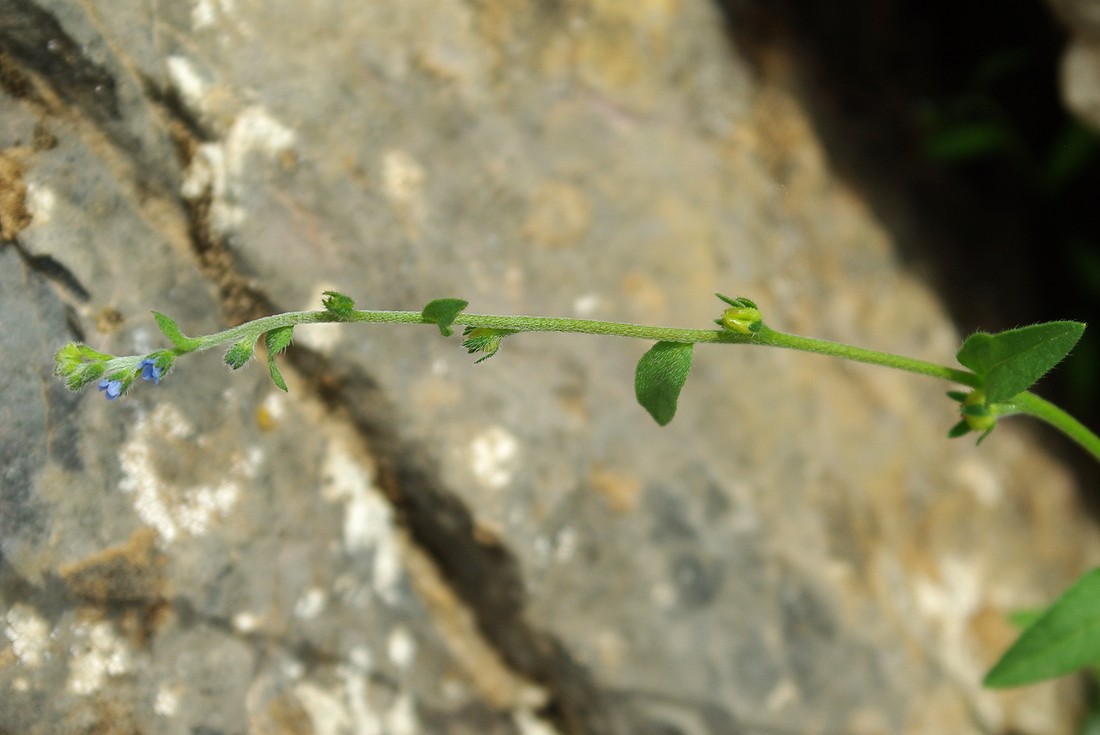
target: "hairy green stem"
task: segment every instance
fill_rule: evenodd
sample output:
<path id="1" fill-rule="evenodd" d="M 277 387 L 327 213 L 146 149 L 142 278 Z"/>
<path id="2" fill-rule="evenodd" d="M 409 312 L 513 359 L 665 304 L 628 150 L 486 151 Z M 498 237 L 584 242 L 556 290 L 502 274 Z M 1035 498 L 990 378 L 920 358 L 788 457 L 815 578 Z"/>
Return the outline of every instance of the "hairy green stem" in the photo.
<path id="1" fill-rule="evenodd" d="M 973 388 L 981 388 L 981 381 L 974 373 L 921 360 L 836 342 L 800 336 L 777 331 L 762 324 L 756 332 L 742 334 L 726 329 L 686 329 L 571 318 L 534 316 L 494 315 L 458 313 L 452 323 L 457 326 L 528 332 L 559 332 L 601 335 L 690 344 L 722 343 L 729 344 L 756 344 L 814 353 L 896 369 L 949 381 Z M 249 338 L 256 338 L 269 330 L 301 324 L 342 322 L 373 323 L 434 324 L 416 311 L 356 310 L 345 315 L 324 310 L 289 312 L 260 318 L 214 334 L 197 338 L 193 349 L 176 349 L 177 354 L 203 350 Z M 1027 414 L 1051 424 L 1100 460 L 1100 437 L 1060 408 L 1027 391 L 1002 406 L 1001 415 Z"/>
<path id="2" fill-rule="evenodd" d="M 477 328 L 505 329 L 520 332 L 562 332 L 591 334 L 683 343 L 745 343 L 753 340 L 724 330 L 708 330 L 659 327 L 626 323 L 555 317 L 486 315 L 459 313 L 452 324 Z M 301 324 L 334 322 L 432 324 L 416 311 L 356 310 L 343 318 L 328 311 L 311 311 L 289 312 L 260 318 L 214 334 L 198 338 L 199 344 L 192 351 L 200 351 L 219 345 L 233 342 L 277 328 Z"/>
<path id="3" fill-rule="evenodd" d="M 1010 415 L 1014 413 L 1029 415 L 1050 424 L 1078 444 L 1100 462 L 1100 438 L 1093 432 L 1061 408 L 1030 392 L 1025 392 L 1014 397 L 1004 405 L 1009 409 L 1000 415 Z"/>
<path id="4" fill-rule="evenodd" d="M 975 388 L 980 386 L 980 381 L 976 375 L 970 372 L 956 369 L 917 359 L 825 340 L 799 336 L 776 331 L 763 325 L 756 334 L 755 343 L 821 354 L 859 362 L 889 367 L 914 373 L 939 378 Z"/>
<path id="5" fill-rule="evenodd" d="M 519 332 L 559 332 L 591 334 L 691 344 L 715 343 L 758 344 L 815 353 L 892 368 L 943 379 L 971 387 L 978 387 L 979 381 L 973 373 L 921 360 L 835 342 L 783 333 L 763 326 L 755 333 L 744 335 L 724 329 L 692 329 L 650 326 L 627 323 L 556 317 L 470 314 L 461 312 L 455 317 L 453 325 L 508 330 Z M 300 324 L 342 322 L 432 324 L 415 311 L 357 310 L 343 318 L 328 311 L 311 311 L 291 312 L 265 317 L 198 339 L 197 351 L 232 342 L 276 328 Z"/>
<path id="6" fill-rule="evenodd" d="M 282 327 L 301 324 L 338 322 L 343 321 L 328 311 L 299 311 L 282 313 L 259 318 L 213 334 L 195 338 L 198 344 L 191 350 L 175 350 L 179 354 L 201 351 L 225 344 L 233 343 L 248 337 L 257 337 L 265 332 Z"/>

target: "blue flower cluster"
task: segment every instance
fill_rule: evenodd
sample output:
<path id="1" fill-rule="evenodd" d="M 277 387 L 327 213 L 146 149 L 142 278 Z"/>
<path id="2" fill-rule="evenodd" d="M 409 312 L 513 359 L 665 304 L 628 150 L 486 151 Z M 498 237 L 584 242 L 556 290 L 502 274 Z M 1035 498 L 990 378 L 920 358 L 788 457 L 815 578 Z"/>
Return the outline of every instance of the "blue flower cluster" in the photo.
<path id="1" fill-rule="evenodd" d="M 103 379 L 98 383 L 99 390 L 103 392 L 108 400 L 113 400 L 119 397 L 126 388 L 129 380 L 117 379 Z M 159 385 L 159 381 L 163 373 L 161 369 L 156 364 L 154 360 L 150 358 L 145 358 L 140 364 L 142 379 L 146 381 L 153 381 L 155 385 Z"/>

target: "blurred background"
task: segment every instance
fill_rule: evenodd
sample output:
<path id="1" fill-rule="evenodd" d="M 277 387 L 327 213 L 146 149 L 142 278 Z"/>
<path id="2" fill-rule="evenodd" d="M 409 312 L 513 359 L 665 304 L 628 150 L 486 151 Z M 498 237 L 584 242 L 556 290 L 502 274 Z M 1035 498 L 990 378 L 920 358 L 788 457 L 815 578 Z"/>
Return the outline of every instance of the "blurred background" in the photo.
<path id="1" fill-rule="evenodd" d="M 185 357 L 158 386 L 142 383 L 122 401 L 69 392 L 51 373 L 54 350 L 74 339 L 115 354 L 146 354 L 164 344 L 148 311 L 170 314 L 188 334 L 208 334 L 264 313 L 317 308 L 324 289 L 346 291 L 362 308 L 419 309 L 433 297 L 461 296 L 475 312 L 545 314 L 683 326 L 709 324 L 722 308 L 715 291 L 754 298 L 775 328 L 949 363 L 963 334 L 1058 318 L 1097 321 L 1097 27 L 1095 3 L 816 2 L 724 0 L 150 0 L 0 0 L 0 617 L 0 733 L 430 735 L 1071 734 L 1096 697 L 1078 678 L 1001 693 L 981 687 L 983 675 L 1018 634 L 1009 613 L 1047 604 L 1100 558 L 1099 530 L 1081 504 L 1097 486 L 1095 466 L 1072 473 L 1034 438 L 1035 422 L 1007 420 L 983 446 L 944 438 L 958 416 L 940 381 L 784 350 L 700 347 L 673 424 L 658 428 L 635 402 L 631 376 L 646 344 L 578 335 L 517 335 L 483 365 L 429 327 L 301 328 L 281 362 L 290 393 L 273 388 L 261 363 L 229 374 L 216 353 Z M 1097 329 L 1040 390 L 1097 426 Z"/>
<path id="2" fill-rule="evenodd" d="M 1095 3 L 1029 1 L 1006 3 L 901 0 L 818 2 L 720 0 L 738 43 L 762 74 L 794 78 L 837 173 L 858 189 L 893 236 L 909 266 L 937 287 L 962 333 L 999 330 L 1041 321 L 1070 319 L 1100 324 L 1100 98 L 1096 83 L 1100 78 L 1100 18 Z M 1100 327 L 1089 329 L 1069 360 L 1042 382 L 1038 392 L 1071 409 L 1089 426 L 1100 426 Z M 1086 474 L 1096 471 L 1072 448 L 1063 453 Z"/>

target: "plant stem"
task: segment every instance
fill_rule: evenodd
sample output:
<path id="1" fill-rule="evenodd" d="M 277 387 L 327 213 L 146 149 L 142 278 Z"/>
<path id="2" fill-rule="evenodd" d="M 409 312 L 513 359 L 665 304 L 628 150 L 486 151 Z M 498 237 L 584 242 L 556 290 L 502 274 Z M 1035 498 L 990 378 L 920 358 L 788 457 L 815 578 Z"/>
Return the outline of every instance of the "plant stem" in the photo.
<path id="1" fill-rule="evenodd" d="M 649 340 L 691 344 L 702 343 L 745 343 L 752 340 L 724 330 L 671 328 L 626 323 L 555 317 L 521 316 L 493 316 L 460 313 L 455 319 L 454 324 L 471 327 L 514 330 L 518 332 L 563 332 L 613 336 Z"/>
<path id="2" fill-rule="evenodd" d="M 258 338 L 264 332 L 282 327 L 300 324 L 337 322 L 341 320 L 328 311 L 301 311 L 297 312 L 286 312 L 259 318 L 216 333 L 196 338 L 199 344 L 191 350 L 176 350 L 179 354 L 206 350 L 222 344 L 233 343 L 250 336 Z"/>
<path id="3" fill-rule="evenodd" d="M 1057 429 L 1077 443 L 1100 462 L 1100 438 L 1093 432 L 1061 408 L 1030 392 L 1025 392 L 1016 396 L 1004 405 L 1009 407 L 1008 412 L 1000 414 L 1016 413 L 1029 415 L 1046 422 Z"/>
<path id="4" fill-rule="evenodd" d="M 758 332 L 744 335 L 724 329 L 687 329 L 559 317 L 496 315 L 459 313 L 453 323 L 459 326 L 511 330 L 518 332 L 567 332 L 693 344 L 710 343 L 758 344 L 815 353 L 892 368 L 943 379 L 977 388 L 980 382 L 972 373 L 921 360 L 840 343 L 788 334 L 762 326 Z M 258 335 L 271 329 L 298 324 L 343 322 L 431 324 L 417 311 L 357 310 L 344 318 L 327 311 L 311 311 L 289 312 L 261 318 L 199 339 L 196 351 Z"/>
<path id="5" fill-rule="evenodd" d="M 517 332 L 569 332 L 684 343 L 751 342 L 750 338 L 722 330 L 686 329 L 558 317 L 486 315 L 459 313 L 452 324 L 460 326 L 513 330 Z M 415 311 L 356 310 L 346 317 L 341 317 L 327 311 L 311 311 L 289 312 L 260 318 L 214 334 L 198 338 L 200 344 L 192 351 L 199 351 L 260 334 L 269 330 L 298 324 L 343 322 L 432 324 Z"/>
<path id="6" fill-rule="evenodd" d="M 821 354 L 859 362 L 883 366 L 943 379 L 971 387 L 977 388 L 981 385 L 978 377 L 972 373 L 917 359 L 825 340 L 799 336 L 776 331 L 763 325 L 755 336 L 754 342 L 767 345 Z"/>
<path id="7" fill-rule="evenodd" d="M 981 388 L 981 380 L 974 373 L 921 360 L 851 345 L 779 332 L 761 324 L 756 332 L 743 334 L 727 329 L 686 329 L 558 317 L 470 314 L 460 312 L 453 320 L 453 325 L 521 332 L 560 332 L 602 335 L 687 344 L 713 343 L 734 344 L 756 344 L 814 353 L 891 368 L 942 379 L 973 388 Z M 193 347 L 175 348 L 177 355 L 249 339 L 256 340 L 265 332 L 283 327 L 315 323 L 380 323 L 435 324 L 416 311 L 358 310 L 342 315 L 328 310 L 288 312 L 264 317 L 209 335 L 192 339 Z M 1100 437 L 1060 408 L 1029 392 L 1025 392 L 1000 405 L 999 415 L 1026 414 L 1047 422 L 1068 436 L 1100 461 Z M 134 366 L 128 363 L 124 367 L 133 371 Z"/>

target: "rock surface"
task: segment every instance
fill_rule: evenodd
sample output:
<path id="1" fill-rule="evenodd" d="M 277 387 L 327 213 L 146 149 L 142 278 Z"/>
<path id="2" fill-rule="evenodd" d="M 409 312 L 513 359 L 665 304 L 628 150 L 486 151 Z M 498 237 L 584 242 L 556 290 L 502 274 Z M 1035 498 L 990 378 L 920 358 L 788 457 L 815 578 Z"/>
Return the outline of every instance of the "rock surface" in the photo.
<path id="1" fill-rule="evenodd" d="M 1048 0 L 1050 5 L 1063 23 L 1070 36 L 1070 41 L 1063 55 L 1060 84 L 1064 103 L 1080 120 L 1095 131 L 1100 131 L 1100 6 L 1087 0 Z"/>
<path id="2" fill-rule="evenodd" d="M 773 326 L 950 363 L 958 339 L 933 296 L 898 267 L 886 235 L 830 171 L 797 103 L 782 86 L 755 81 L 729 45 L 716 10 L 702 0 L 285 2 L 85 3 L 0 0 L 0 307 L 6 322 L 0 380 L 0 733 L 634 733 L 1071 733 L 1079 696 L 1071 681 L 998 694 L 980 689 L 981 675 L 1013 638 L 1005 613 L 1048 601 L 1097 555 L 1097 539 L 1064 472 L 1011 423 L 980 448 L 943 439 L 953 408 L 933 381 L 797 354 L 741 348 L 700 348 L 675 422 L 660 430 L 633 401 L 630 376 L 645 344 L 580 336 L 521 335 L 476 369 L 457 342 L 420 327 L 301 328 L 287 358 L 288 395 L 275 390 L 258 364 L 229 376 L 213 355 L 185 357 L 167 379 L 116 403 L 70 394 L 51 375 L 51 353 L 73 337 L 120 355 L 161 346 L 149 309 L 169 313 L 192 335 L 269 311 L 317 307 L 322 290 L 336 287 L 369 308 L 418 309 L 435 296 L 463 296 L 475 312 L 539 313 L 703 327 L 720 312 L 714 290 L 754 297 Z"/>

